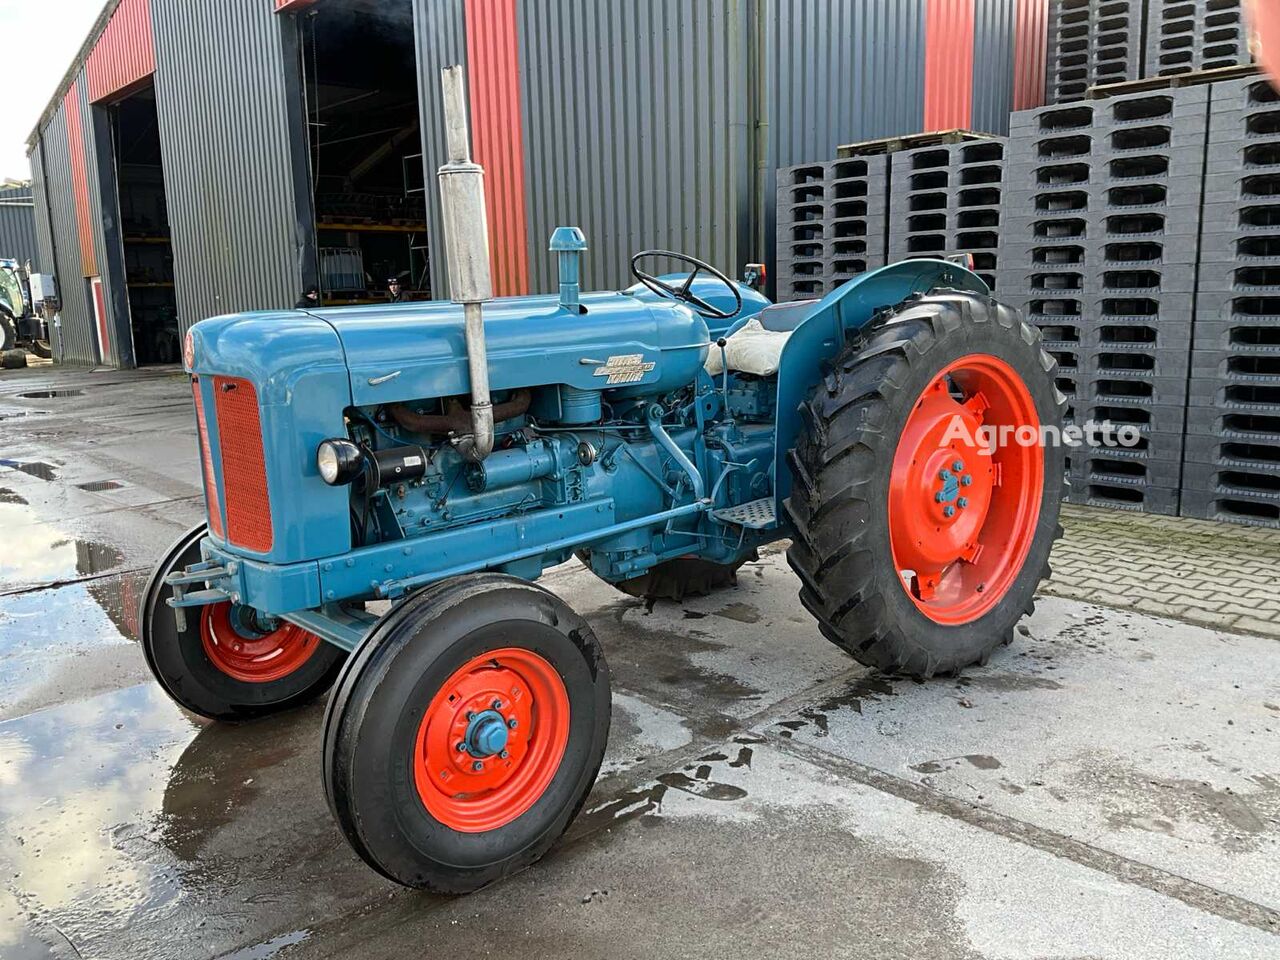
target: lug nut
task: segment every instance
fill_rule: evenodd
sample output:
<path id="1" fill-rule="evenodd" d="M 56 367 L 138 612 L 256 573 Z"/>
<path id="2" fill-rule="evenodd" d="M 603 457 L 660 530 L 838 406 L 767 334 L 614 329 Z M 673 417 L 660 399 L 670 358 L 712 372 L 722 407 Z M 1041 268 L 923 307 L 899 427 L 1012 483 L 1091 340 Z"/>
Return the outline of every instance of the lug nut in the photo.
<path id="1" fill-rule="evenodd" d="M 940 503 L 945 501 L 945 495 L 942 491 L 938 491 L 935 495 L 935 501 Z"/>
<path id="2" fill-rule="evenodd" d="M 963 471 L 964 467 L 963 461 L 959 460 L 955 460 L 952 465 L 952 469 L 957 472 Z"/>
<path id="3" fill-rule="evenodd" d="M 507 750 L 502 750 L 499 756 L 502 759 L 506 759 L 510 756 Z"/>
<path id="4" fill-rule="evenodd" d="M 477 760 L 473 762 L 472 767 L 473 771 L 478 772 L 483 770 L 483 765 L 482 761 Z"/>
<path id="5" fill-rule="evenodd" d="M 972 476 L 966 474 L 962 477 L 960 482 L 962 486 L 969 486 L 973 483 Z"/>
<path id="6" fill-rule="evenodd" d="M 955 507 L 951 505 L 947 505 L 943 510 L 944 516 L 949 518 L 955 515 Z"/>
<path id="7" fill-rule="evenodd" d="M 508 719 L 507 726 L 511 729 L 516 729 L 518 725 L 518 721 L 514 718 Z"/>
<path id="8" fill-rule="evenodd" d="M 465 741 L 457 742 L 456 749 L 459 752 L 465 752 L 467 749 L 467 745 Z"/>
<path id="9" fill-rule="evenodd" d="M 466 718 L 469 722 L 475 720 L 475 713 L 472 711 L 467 711 Z"/>
<path id="10" fill-rule="evenodd" d="M 495 699 L 491 705 L 493 710 L 500 710 L 503 705 L 501 699 Z"/>
<path id="11" fill-rule="evenodd" d="M 961 509 L 965 509 L 968 505 L 968 500 L 964 497 L 960 497 L 957 502 L 957 506 Z"/>
<path id="12" fill-rule="evenodd" d="M 945 482 L 950 479 L 951 479 L 952 475 L 949 470 L 944 469 L 939 472 L 939 479 Z"/>

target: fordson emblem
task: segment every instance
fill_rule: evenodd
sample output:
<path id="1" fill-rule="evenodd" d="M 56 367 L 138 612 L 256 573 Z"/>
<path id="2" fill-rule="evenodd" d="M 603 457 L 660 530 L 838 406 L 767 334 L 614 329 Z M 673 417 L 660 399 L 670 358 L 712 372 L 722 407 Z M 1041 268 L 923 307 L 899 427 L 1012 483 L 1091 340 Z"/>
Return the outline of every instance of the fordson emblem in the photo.
<path id="1" fill-rule="evenodd" d="M 645 361 L 643 354 L 609 356 L 603 365 L 595 368 L 593 375 L 597 377 L 607 377 L 607 385 L 635 383 L 641 381 L 645 375 L 655 368 L 656 362 Z"/>

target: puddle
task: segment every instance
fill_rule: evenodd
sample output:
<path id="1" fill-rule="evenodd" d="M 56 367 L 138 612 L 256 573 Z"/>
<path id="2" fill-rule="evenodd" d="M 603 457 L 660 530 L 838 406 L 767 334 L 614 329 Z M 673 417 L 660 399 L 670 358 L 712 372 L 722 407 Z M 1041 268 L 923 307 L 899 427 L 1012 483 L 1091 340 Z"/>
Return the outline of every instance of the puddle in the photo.
<path id="1" fill-rule="evenodd" d="M 10 489 L 0 487 L 0 504 L 11 504 L 26 505 L 27 501 L 21 495 Z"/>
<path id="2" fill-rule="evenodd" d="M 99 480 L 80 484 L 76 484 L 78 489 L 89 492 L 99 492 L 120 489 L 124 488 L 124 484 L 115 480 Z"/>
<path id="3" fill-rule="evenodd" d="M 25 399 L 46 399 L 55 398 L 74 397 L 83 395 L 84 391 L 71 389 L 34 391 L 18 394 L 17 397 Z"/>
<path id="4" fill-rule="evenodd" d="M 45 481 L 51 481 L 57 479 L 57 466 L 46 462 L 38 461 L 22 461 L 0 458 L 0 467 L 16 470 Z"/>
<path id="5" fill-rule="evenodd" d="M 48 590 L 40 590 L 0 597 L 0 721 L 60 702 L 68 693 L 80 697 L 134 683 L 146 676 L 144 662 L 135 644 L 139 599 L 145 587 L 145 576 L 139 572 Z"/>
<path id="6" fill-rule="evenodd" d="M 36 513 L 26 504 L 0 502 L 0 529 L 5 532 L 6 548 L 0 556 L 0 589 L 69 580 L 109 572 L 119 566 L 123 560 L 123 554 L 113 546 L 97 542 L 70 538 L 54 525 L 38 523 Z"/>

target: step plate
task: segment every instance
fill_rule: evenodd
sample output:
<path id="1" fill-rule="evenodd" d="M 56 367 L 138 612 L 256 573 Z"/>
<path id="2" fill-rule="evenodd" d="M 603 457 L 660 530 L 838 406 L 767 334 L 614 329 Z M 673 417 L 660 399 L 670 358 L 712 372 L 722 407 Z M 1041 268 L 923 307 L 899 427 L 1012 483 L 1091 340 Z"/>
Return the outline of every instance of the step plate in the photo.
<path id="1" fill-rule="evenodd" d="M 712 515 L 719 521 L 754 529 L 766 529 L 776 525 L 776 516 L 774 500 L 771 496 L 731 507 L 713 511 Z"/>

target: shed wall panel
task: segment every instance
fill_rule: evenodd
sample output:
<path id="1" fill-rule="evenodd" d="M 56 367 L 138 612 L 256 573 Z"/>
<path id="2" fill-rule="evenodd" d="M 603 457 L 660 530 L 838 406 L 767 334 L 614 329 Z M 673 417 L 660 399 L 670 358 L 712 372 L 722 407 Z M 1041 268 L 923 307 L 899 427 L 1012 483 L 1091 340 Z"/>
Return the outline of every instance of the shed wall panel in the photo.
<path id="1" fill-rule="evenodd" d="M 43 164 L 49 211 L 52 245 L 56 255 L 53 271 L 57 279 L 61 303 L 56 330 L 52 334 L 55 358 L 66 363 L 93 365 L 98 361 L 97 338 L 89 295 L 89 288 L 82 265 L 77 212 L 73 188 L 72 164 L 67 132 L 67 110 L 65 100 L 51 116 L 40 140 L 43 150 Z"/>
<path id="2" fill-rule="evenodd" d="M 582 227 L 590 247 L 584 262 L 584 285 L 588 290 L 629 286 L 630 255 L 647 247 L 687 251 L 731 273 L 736 272 L 749 228 L 751 205 L 747 97 L 745 4 L 739 0 L 709 0 L 695 4 L 672 0 L 635 4 L 602 4 L 587 0 L 526 0 L 518 7 L 528 202 L 530 285 L 535 292 L 556 290 L 556 269 L 546 244 L 557 224 Z"/>
<path id="3" fill-rule="evenodd" d="M 975 7 L 973 30 L 974 39 L 971 77 L 972 103 L 970 130 L 1007 134 L 1015 84 L 1014 28 L 1016 11 L 1022 0 L 979 0 Z"/>
<path id="4" fill-rule="evenodd" d="M 296 64 L 285 65 L 284 31 L 296 28 L 263 0 L 223 0 L 219 3 L 157 2 L 153 8 L 156 55 L 156 102 L 172 239 L 176 302 L 181 331 L 205 317 L 229 312 L 290 307 L 301 289 L 301 251 L 308 249 L 313 225 L 299 222 L 294 157 L 302 148 L 301 130 L 294 131 L 287 96 L 286 70 L 296 71 Z"/>
<path id="5" fill-rule="evenodd" d="M 1012 110 L 1030 109 L 1046 103 L 1047 48 L 1049 13 L 1049 0 L 1015 0 L 1013 87 Z"/>
<path id="6" fill-rule="evenodd" d="M 31 261 L 33 271 L 38 272 L 39 257 L 36 237 L 35 208 L 31 189 L 17 190 L 0 190 L 0 258 L 13 259 L 21 263 Z"/>
<path id="7" fill-rule="evenodd" d="M 32 176 L 32 190 L 35 239 L 39 266 L 39 272 L 50 274 L 55 272 L 54 243 L 50 221 L 48 195 L 44 172 L 45 166 L 39 141 L 28 155 Z"/>
<path id="8" fill-rule="evenodd" d="M 463 0 L 413 0 L 419 91 L 420 129 L 422 133 L 423 162 L 428 229 L 427 244 L 433 297 L 446 299 L 449 295 L 444 247 L 439 228 L 441 217 L 436 172 L 446 159 L 444 122 L 440 82 L 441 70 L 455 64 L 467 65 L 467 49 Z"/>
<path id="9" fill-rule="evenodd" d="M 96 102 L 118 95 L 148 78 L 155 71 L 155 54 L 151 21 L 150 0 L 121 0 L 104 28 L 86 62 L 86 72 L 89 102 Z"/>
<path id="10" fill-rule="evenodd" d="M 520 71 L 515 0 L 466 0 L 465 13 L 469 70 L 468 75 L 473 157 L 486 171 L 487 214 L 494 292 L 498 296 L 526 294 L 529 288 L 523 132 L 520 99 Z"/>
<path id="11" fill-rule="evenodd" d="M 84 119 L 83 74 L 69 88 L 63 103 L 72 180 L 72 186 L 77 226 L 77 236 L 83 277 L 97 274 L 93 221 L 89 198 L 88 168 L 84 130 Z"/>
<path id="12" fill-rule="evenodd" d="M 976 0 L 926 0 L 924 129 L 929 130 L 969 129 L 973 122 L 973 98 Z"/>

